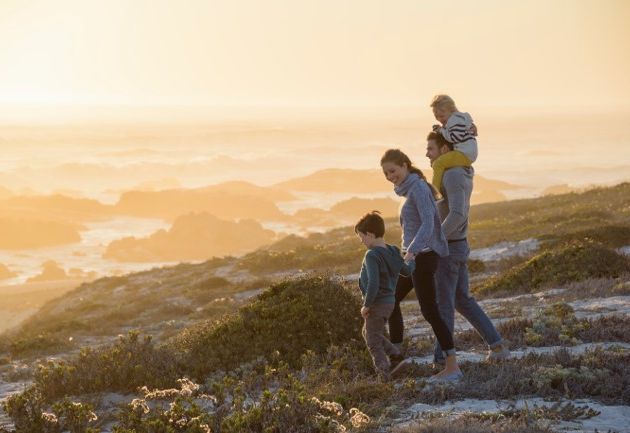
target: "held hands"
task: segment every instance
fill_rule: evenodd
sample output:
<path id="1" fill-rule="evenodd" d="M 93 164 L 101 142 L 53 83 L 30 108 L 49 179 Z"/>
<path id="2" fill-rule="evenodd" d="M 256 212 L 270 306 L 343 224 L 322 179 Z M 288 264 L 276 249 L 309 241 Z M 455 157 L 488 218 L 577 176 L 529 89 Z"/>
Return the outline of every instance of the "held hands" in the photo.
<path id="1" fill-rule="evenodd" d="M 406 263 L 413 262 L 415 261 L 415 253 L 414 255 L 411 251 L 407 251 L 403 259 Z"/>
<path id="2" fill-rule="evenodd" d="M 361 315 L 365 320 L 369 316 L 370 308 L 368 307 L 362 307 L 361 310 Z"/>

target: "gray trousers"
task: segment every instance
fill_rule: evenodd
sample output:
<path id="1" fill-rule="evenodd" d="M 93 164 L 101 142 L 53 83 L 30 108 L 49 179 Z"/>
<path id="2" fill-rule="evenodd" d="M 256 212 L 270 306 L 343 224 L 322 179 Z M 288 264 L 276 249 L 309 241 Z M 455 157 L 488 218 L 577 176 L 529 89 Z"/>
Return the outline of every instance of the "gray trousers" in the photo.
<path id="1" fill-rule="evenodd" d="M 394 308 L 394 303 L 391 304 L 373 304 L 370 308 L 369 315 L 364 321 L 364 325 L 362 331 L 363 338 L 364 338 L 369 352 L 372 358 L 377 373 L 389 375 L 390 363 L 388 355 L 396 355 L 401 353 L 390 341 L 385 334 L 385 326 Z"/>
<path id="2" fill-rule="evenodd" d="M 439 259 L 436 275 L 436 281 L 437 297 L 440 314 L 452 333 L 454 328 L 455 311 L 457 311 L 468 320 L 490 348 L 494 348 L 502 343 L 502 339 L 496 328 L 483 310 L 469 292 L 469 285 L 467 263 L 470 250 L 466 240 L 449 243 L 449 255 Z M 439 362 L 445 358 L 438 341 L 435 345 L 434 359 Z"/>

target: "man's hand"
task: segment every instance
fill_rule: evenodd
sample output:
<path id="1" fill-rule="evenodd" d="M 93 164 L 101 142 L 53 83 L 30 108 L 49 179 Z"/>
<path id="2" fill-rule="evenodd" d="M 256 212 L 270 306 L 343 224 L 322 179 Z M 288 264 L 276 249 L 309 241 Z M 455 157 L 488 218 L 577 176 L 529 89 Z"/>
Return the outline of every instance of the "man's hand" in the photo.
<path id="1" fill-rule="evenodd" d="M 370 308 L 368 307 L 362 307 L 361 310 L 361 315 L 365 320 L 369 316 Z"/>

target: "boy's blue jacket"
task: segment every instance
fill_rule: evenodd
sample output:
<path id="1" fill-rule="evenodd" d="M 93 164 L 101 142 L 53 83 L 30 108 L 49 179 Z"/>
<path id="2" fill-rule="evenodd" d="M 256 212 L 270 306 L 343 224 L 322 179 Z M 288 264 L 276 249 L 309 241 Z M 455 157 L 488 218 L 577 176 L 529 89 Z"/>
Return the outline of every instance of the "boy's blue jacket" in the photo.
<path id="1" fill-rule="evenodd" d="M 399 249 L 395 246 L 387 244 L 385 248 L 380 246 L 369 248 L 364 257 L 360 273 L 359 282 L 359 286 L 362 292 L 364 300 L 363 306 L 368 307 L 374 304 L 391 304 L 395 303 L 395 291 L 398 278 L 400 274 L 405 275 L 409 275 L 410 270 L 404 262 Z"/>

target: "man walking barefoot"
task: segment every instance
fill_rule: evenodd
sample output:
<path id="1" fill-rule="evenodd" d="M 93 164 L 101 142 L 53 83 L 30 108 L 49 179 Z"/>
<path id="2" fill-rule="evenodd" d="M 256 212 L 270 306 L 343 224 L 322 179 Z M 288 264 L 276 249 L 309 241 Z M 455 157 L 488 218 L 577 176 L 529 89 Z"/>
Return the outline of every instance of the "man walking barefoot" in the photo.
<path id="1" fill-rule="evenodd" d="M 441 193 L 444 198 L 437 203 L 443 230 L 448 242 L 449 255 L 439 259 L 436 275 L 436 290 L 440 314 L 452 333 L 454 328 L 454 314 L 456 310 L 470 322 L 489 347 L 488 360 L 492 361 L 510 358 L 510 351 L 506 348 L 500 335 L 486 314 L 470 294 L 467 263 L 469 252 L 469 246 L 467 241 L 468 219 L 473 183 L 474 168 L 470 167 L 453 167 L 444 172 Z M 440 156 L 452 150 L 452 144 L 448 142 L 439 134 L 433 132 L 428 135 L 426 156 L 433 162 Z M 444 354 L 438 342 L 436 342 L 434 358 L 435 363 L 444 363 Z"/>

